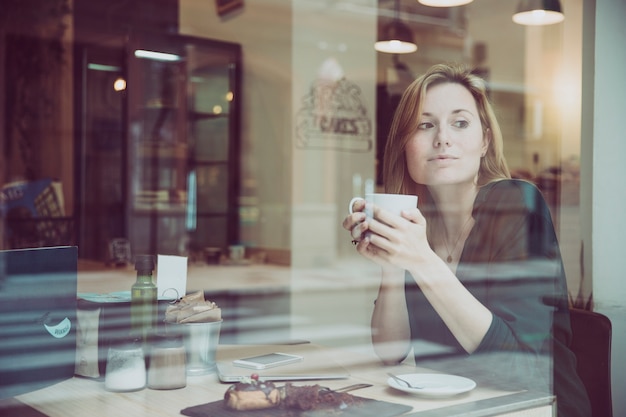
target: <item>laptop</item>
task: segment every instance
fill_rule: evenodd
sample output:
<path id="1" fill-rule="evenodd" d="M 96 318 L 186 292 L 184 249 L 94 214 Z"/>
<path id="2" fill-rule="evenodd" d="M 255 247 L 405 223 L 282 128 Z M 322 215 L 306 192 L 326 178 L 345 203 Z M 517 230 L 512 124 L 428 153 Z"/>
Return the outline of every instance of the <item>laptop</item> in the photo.
<path id="1" fill-rule="evenodd" d="M 295 345 L 219 345 L 216 355 L 217 369 L 218 376 L 221 382 L 237 382 L 245 378 L 249 378 L 253 372 L 257 374 L 264 380 L 279 381 L 345 379 L 350 376 L 349 370 L 336 362 L 332 356 L 330 351 L 314 344 L 297 344 Z M 293 354 L 303 357 L 301 361 L 261 370 L 255 370 L 235 365 L 235 360 L 274 352 Z"/>
<path id="2" fill-rule="evenodd" d="M 78 249 L 74 246 L 0 250 L 0 399 L 10 397 L 42 388 L 72 377 L 74 373 L 76 344 L 76 312 L 77 266 Z"/>

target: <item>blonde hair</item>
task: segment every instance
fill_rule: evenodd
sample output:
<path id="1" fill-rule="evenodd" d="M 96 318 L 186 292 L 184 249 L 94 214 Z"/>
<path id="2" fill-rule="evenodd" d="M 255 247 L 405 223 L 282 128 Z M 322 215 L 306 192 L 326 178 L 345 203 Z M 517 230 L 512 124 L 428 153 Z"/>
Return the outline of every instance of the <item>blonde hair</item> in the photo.
<path id="1" fill-rule="evenodd" d="M 475 100 L 484 133 L 489 132 L 491 137 L 486 154 L 481 160 L 477 178 L 477 185 L 481 186 L 490 182 L 511 177 L 504 155 L 502 133 L 486 93 L 485 81 L 473 74 L 467 67 L 459 65 L 438 64 L 433 66 L 423 75 L 416 80 L 404 91 L 394 115 L 385 147 L 383 162 L 383 177 L 386 193 L 416 194 L 425 186 L 415 183 L 410 177 L 406 161 L 405 150 L 407 143 L 416 131 L 425 95 L 429 88 L 435 85 L 445 83 L 456 83 L 466 88 L 471 94 Z"/>

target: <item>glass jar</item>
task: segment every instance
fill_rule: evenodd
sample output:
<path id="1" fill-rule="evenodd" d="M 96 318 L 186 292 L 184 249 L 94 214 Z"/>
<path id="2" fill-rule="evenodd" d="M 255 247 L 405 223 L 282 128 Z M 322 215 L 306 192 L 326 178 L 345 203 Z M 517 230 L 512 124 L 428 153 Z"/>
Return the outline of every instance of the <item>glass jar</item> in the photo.
<path id="1" fill-rule="evenodd" d="M 186 385 L 186 352 L 181 336 L 157 334 L 152 338 L 151 349 L 148 372 L 148 388 L 163 390 L 184 388 Z"/>
<path id="2" fill-rule="evenodd" d="M 144 352 L 142 346 L 142 340 L 139 338 L 131 338 L 114 344 L 109 348 L 106 368 L 105 383 L 105 389 L 116 392 L 120 392 L 135 391 L 143 389 L 146 385 L 146 369 Z"/>

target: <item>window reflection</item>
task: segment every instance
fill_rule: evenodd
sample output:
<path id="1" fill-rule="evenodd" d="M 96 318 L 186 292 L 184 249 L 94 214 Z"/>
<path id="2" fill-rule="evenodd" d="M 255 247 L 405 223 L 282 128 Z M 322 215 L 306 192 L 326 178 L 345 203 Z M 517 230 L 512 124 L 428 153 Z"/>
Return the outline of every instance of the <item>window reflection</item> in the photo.
<path id="1" fill-rule="evenodd" d="M 90 63 L 79 70 L 67 68 L 63 86 L 75 85 L 75 98 L 65 97 L 60 90 L 52 106 L 59 122 L 44 124 L 39 130 L 53 132 L 36 138 L 35 146 L 25 147 L 15 127 L 7 127 L 5 181 L 31 180 L 32 165 L 26 157 L 21 165 L 17 154 L 39 149 L 36 176 L 51 176 L 62 181 L 61 195 L 65 201 L 64 219 L 71 222 L 73 234 L 66 242 L 79 245 L 81 259 L 96 264 L 98 269 L 106 268 L 108 241 L 124 237 L 132 243 L 133 252 L 156 252 L 188 256 L 194 268 L 221 262 L 204 256 L 210 248 L 227 260 L 228 245 L 244 244 L 253 269 L 267 262 L 282 274 L 286 265 L 316 271 L 303 279 L 320 285 L 305 296 L 278 294 L 280 309 L 271 312 L 281 330 L 294 326 L 292 336 L 338 346 L 370 346 L 369 314 L 378 273 L 354 257 L 354 249 L 338 229 L 348 201 L 374 179 L 380 186 L 379 163 L 392 112 L 404 87 L 433 63 L 455 61 L 470 63 L 489 83 L 490 96 L 503 128 L 506 155 L 514 176 L 536 183 L 547 199 L 558 234 L 572 299 L 577 305 L 588 303 L 590 283 L 582 283 L 579 207 L 580 165 L 580 89 L 580 41 L 570 33 L 581 30 L 573 12 L 566 24 L 547 28 L 524 28 L 510 23 L 511 5 L 499 0 L 481 0 L 460 8 L 432 10 L 403 1 L 403 18 L 414 31 L 419 52 L 401 57 L 373 52 L 373 33 L 391 17 L 384 9 L 391 2 L 380 2 L 380 10 L 365 12 L 357 7 L 324 10 L 332 24 L 318 26 L 320 14 L 307 18 L 307 6 L 321 13 L 311 1 L 289 6 L 295 13 L 294 24 L 264 2 L 246 4 L 246 12 L 221 21 L 209 4 L 200 6 L 202 13 L 181 9 L 180 28 L 203 40 L 226 40 L 244 47 L 243 59 L 214 60 L 212 52 L 190 46 L 176 51 L 178 59 L 168 62 L 148 60 L 133 78 L 129 72 L 126 46 L 106 47 L 97 39 L 112 37 L 124 39 L 119 33 L 98 36 L 80 53 L 81 38 L 65 50 L 80 64 Z M 359 88 L 359 104 L 368 118 L 366 146 L 314 149 L 294 146 L 300 100 L 315 82 L 317 69 L 330 59 L 341 63 L 342 85 Z M 134 103 L 126 101 L 141 88 L 146 106 L 154 111 L 140 120 L 132 117 Z M 330 294 L 325 284 L 344 280 L 357 289 Z M 330 301 L 348 311 L 338 323 L 335 309 L 319 312 L 318 306 Z M 254 305 L 248 315 L 258 321 L 267 311 L 267 305 Z M 11 246 L 12 226 L 7 223 L 3 238 L 5 247 Z M 185 117 L 169 111 L 172 103 L 185 107 Z M 14 45 L 4 49 L 6 63 L 15 55 Z M 89 91 L 93 92 L 80 106 L 72 101 Z M 139 164 L 141 158 L 161 160 L 158 164 Z M 230 339 L 250 341 L 259 335 L 246 335 Z M 1 95 L 6 100 L 15 89 L 14 84 Z M 11 84 L 6 71 L 1 73 L 4 85 Z M 215 276 L 213 282 L 228 282 L 225 276 Z M 244 71 L 243 83 L 238 83 L 237 71 Z M 194 63 L 194 72 L 182 67 Z M 288 278 L 279 285 L 292 285 Z M 31 246 L 42 242 L 29 239 Z M 6 115 L 0 122 L 11 123 Z"/>

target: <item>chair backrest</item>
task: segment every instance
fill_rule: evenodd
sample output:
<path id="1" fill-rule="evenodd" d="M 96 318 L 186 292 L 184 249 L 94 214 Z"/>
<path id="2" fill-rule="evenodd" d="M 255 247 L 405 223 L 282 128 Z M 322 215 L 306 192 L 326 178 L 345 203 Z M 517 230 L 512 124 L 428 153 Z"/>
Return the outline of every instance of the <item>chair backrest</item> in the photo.
<path id="1" fill-rule="evenodd" d="M 570 315 L 572 334 L 571 348 L 577 358 L 577 371 L 587 391 L 591 403 L 592 417 L 612 417 L 611 374 L 611 348 L 612 328 L 610 320 L 602 314 L 586 310 L 571 308 Z"/>

